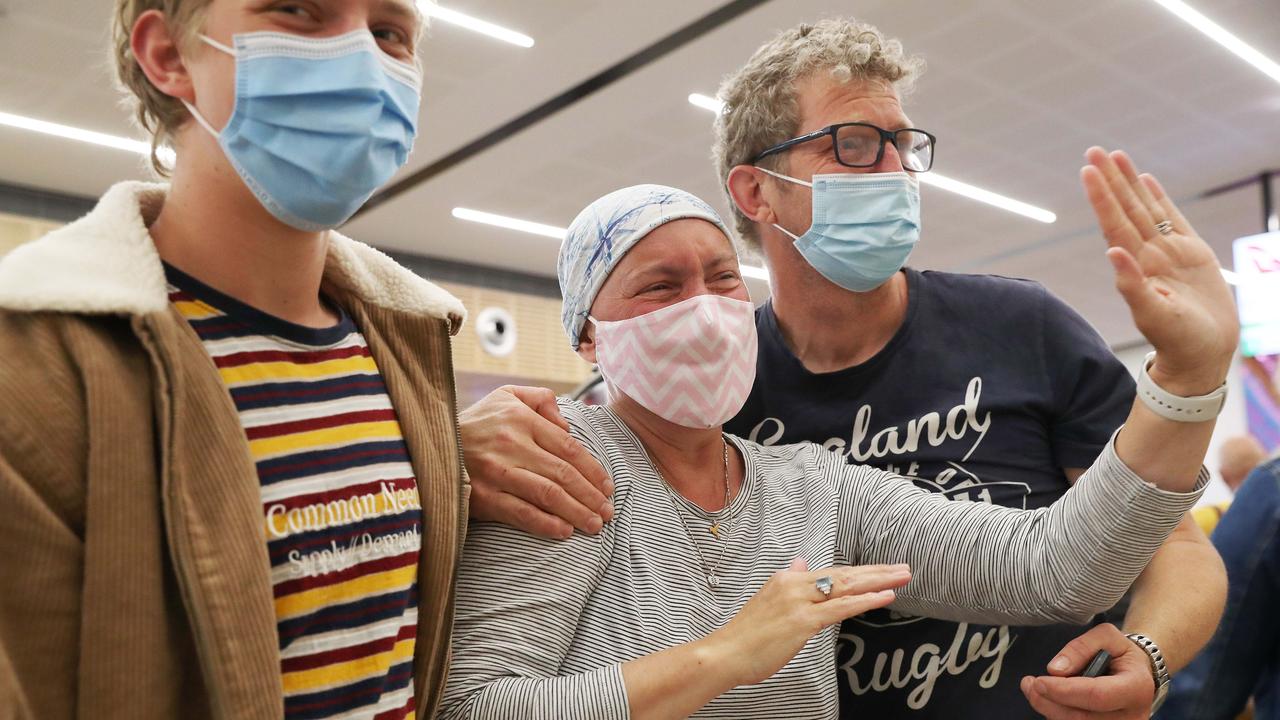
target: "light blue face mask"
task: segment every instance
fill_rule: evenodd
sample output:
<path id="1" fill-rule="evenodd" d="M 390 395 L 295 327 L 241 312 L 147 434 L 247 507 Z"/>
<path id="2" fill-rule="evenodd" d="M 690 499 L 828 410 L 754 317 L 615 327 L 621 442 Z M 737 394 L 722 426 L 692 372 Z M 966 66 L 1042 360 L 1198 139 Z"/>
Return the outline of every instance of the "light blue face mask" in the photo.
<path id="1" fill-rule="evenodd" d="M 812 225 L 802 236 L 797 236 L 778 225 L 773 225 L 794 240 L 796 248 L 811 266 L 834 284 L 853 292 L 868 292 L 882 285 L 903 267 L 918 241 L 920 232 L 920 205 L 918 180 L 906 172 L 817 174 L 810 183 L 765 169 L 758 168 L 775 177 L 812 188 Z"/>
<path id="2" fill-rule="evenodd" d="M 197 121 L 217 139 L 233 167 L 264 207 L 283 223 L 308 232 L 339 227 L 406 162 L 416 136 L 421 84 L 420 69 L 385 55 L 370 32 L 362 30 L 335 37 L 316 39 L 282 33 L 262 32 L 234 35 L 234 49 L 202 36 L 206 43 L 236 58 L 236 96 L 233 114 L 221 132 L 214 129 L 193 106 L 184 102 Z"/>

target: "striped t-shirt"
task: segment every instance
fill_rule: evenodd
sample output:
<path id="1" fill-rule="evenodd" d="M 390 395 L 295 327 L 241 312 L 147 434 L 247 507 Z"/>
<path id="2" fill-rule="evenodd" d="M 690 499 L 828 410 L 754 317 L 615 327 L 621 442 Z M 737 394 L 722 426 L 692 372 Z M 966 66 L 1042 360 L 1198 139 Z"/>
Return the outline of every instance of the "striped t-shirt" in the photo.
<path id="1" fill-rule="evenodd" d="M 1024 624 L 1081 620 L 1115 602 L 1201 493 L 1208 476 L 1203 470 L 1193 493 L 1165 492 L 1143 481 L 1123 464 L 1110 444 L 1069 493 L 1050 508 L 1022 511 L 980 502 L 952 501 L 878 469 L 847 464 L 842 456 L 811 444 L 766 447 L 726 435 L 744 459 L 745 477 L 740 491 L 717 517 L 724 529 L 717 536 L 707 531 L 713 517 L 665 487 L 639 440 L 618 416 L 605 407 L 562 401 L 560 408 L 574 435 L 603 466 L 615 483 L 615 516 L 597 536 L 576 533 L 568 540 L 545 540 L 493 522 L 471 524 L 458 576 L 452 662 L 439 716 L 443 720 L 624 720 L 632 715 L 621 668 L 625 662 L 705 637 L 728 623 L 775 573 L 802 556 L 813 571 L 836 565 L 910 563 L 913 581 L 898 592 L 892 610 L 961 621 Z M 709 702 L 693 717 L 741 720 L 836 718 L 837 709 L 836 625 L 818 631 L 783 668 L 763 682 L 734 688 Z M 967 647 L 945 662 L 968 663 L 975 648 Z M 919 656 L 901 658 L 906 668 L 922 666 Z"/>
<path id="2" fill-rule="evenodd" d="M 416 481 L 394 408 L 363 336 L 343 310 L 338 325 L 324 329 L 307 328 L 270 316 L 208 287 L 168 265 L 169 299 L 199 335 L 237 407 L 261 486 L 264 538 L 270 556 L 287 718 L 402 718 L 414 716 L 413 661 L 417 623 L 417 582 L 422 516 Z"/>

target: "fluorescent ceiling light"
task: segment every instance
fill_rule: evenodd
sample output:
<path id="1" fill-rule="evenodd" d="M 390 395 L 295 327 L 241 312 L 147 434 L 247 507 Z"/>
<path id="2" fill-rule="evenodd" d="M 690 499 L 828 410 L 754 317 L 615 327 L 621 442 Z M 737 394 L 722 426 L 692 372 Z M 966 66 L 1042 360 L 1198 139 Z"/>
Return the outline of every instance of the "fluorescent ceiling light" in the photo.
<path id="1" fill-rule="evenodd" d="M 455 218 L 528 233 L 563 240 L 567 233 L 567 229 L 559 227 L 510 217 L 466 208 L 459 207 L 452 210 L 452 214 Z M 742 276 L 760 279 L 769 282 L 769 275 L 765 268 L 745 264 L 740 266 Z"/>
<path id="2" fill-rule="evenodd" d="M 916 175 L 921 182 L 951 192 L 1045 223 L 1056 223 L 1056 214 L 1052 212 L 939 174 L 933 171 Z M 698 93 L 693 93 L 688 96 L 688 102 L 698 107 L 718 114 L 723 112 L 724 103 L 718 99 Z"/>
<path id="3" fill-rule="evenodd" d="M 458 207 L 452 210 L 452 214 L 455 218 L 519 231 L 553 238 L 559 240 L 564 240 L 568 229 L 465 208 Z"/>
<path id="4" fill-rule="evenodd" d="M 150 156 L 151 148 L 148 142 L 83 129 L 61 124 L 0 112 L 0 125 L 11 127 L 57 137 L 135 153 L 146 156 Z M 159 153 L 161 160 L 171 165 L 175 157 L 171 148 L 161 147 Z"/>
<path id="5" fill-rule="evenodd" d="M 931 171 L 926 173 L 920 173 L 916 176 L 922 183 L 1009 211 L 1043 223 L 1056 223 L 1056 214 L 1052 212 L 942 175 Z"/>
<path id="6" fill-rule="evenodd" d="M 1240 58 L 1269 76 L 1275 81 L 1280 82 L 1280 63 L 1270 59 L 1254 48 L 1181 0 L 1152 0 Z"/>
<path id="7" fill-rule="evenodd" d="M 532 47 L 535 43 L 534 39 L 529 36 L 448 8 L 441 7 L 431 0 L 420 0 L 418 4 L 422 12 L 426 15 L 457 26 L 476 32 L 525 48 Z"/>
<path id="8" fill-rule="evenodd" d="M 723 112 L 724 102 L 716 98 L 698 93 L 693 93 L 688 96 L 688 102 L 697 107 L 719 114 Z"/>

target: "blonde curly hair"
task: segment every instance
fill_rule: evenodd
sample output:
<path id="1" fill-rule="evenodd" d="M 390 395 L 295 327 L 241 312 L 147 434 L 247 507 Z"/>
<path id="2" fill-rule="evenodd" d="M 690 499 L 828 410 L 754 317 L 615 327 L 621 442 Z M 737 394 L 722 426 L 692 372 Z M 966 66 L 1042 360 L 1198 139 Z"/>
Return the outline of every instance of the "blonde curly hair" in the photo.
<path id="1" fill-rule="evenodd" d="M 212 0 L 116 0 L 112 29 L 112 48 L 118 81 L 121 88 L 131 96 L 130 102 L 137 122 L 152 135 L 150 161 L 153 169 L 162 176 L 167 176 L 169 171 L 159 156 L 160 147 L 171 144 L 172 136 L 190 115 L 179 100 L 160 91 L 149 80 L 131 50 L 130 39 L 134 25 L 140 16 L 149 10 L 157 10 L 164 14 L 170 29 L 177 37 L 180 49 L 190 48 L 203 26 L 206 12 Z"/>
<path id="2" fill-rule="evenodd" d="M 906 56 L 899 40 L 886 38 L 875 26 L 850 19 L 832 18 L 809 24 L 801 24 L 782 32 L 759 48 L 742 68 L 723 79 L 717 95 L 726 105 L 716 121 L 713 154 L 720 183 L 727 193 L 728 174 L 736 165 L 747 164 L 759 153 L 798 134 L 797 83 L 823 70 L 838 82 L 875 80 L 891 83 L 902 97 L 910 92 L 925 66 L 920 56 Z M 754 223 L 739 211 L 734 201 L 728 198 L 736 228 L 743 243 L 752 251 L 760 250 Z M 773 156 L 761 162 L 778 171 L 786 167 L 783 156 Z"/>

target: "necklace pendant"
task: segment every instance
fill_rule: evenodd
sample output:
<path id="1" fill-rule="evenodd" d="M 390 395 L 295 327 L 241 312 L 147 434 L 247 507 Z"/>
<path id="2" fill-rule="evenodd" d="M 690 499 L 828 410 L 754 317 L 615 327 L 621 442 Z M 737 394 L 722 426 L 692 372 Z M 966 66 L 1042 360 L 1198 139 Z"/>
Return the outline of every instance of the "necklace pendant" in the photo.
<path id="1" fill-rule="evenodd" d="M 710 588 L 715 589 L 719 584 L 719 579 L 717 575 L 712 574 L 707 576 L 707 583 Z"/>
<path id="2" fill-rule="evenodd" d="M 720 524 L 717 522 L 711 525 L 708 530 L 713 536 L 719 539 Z"/>

